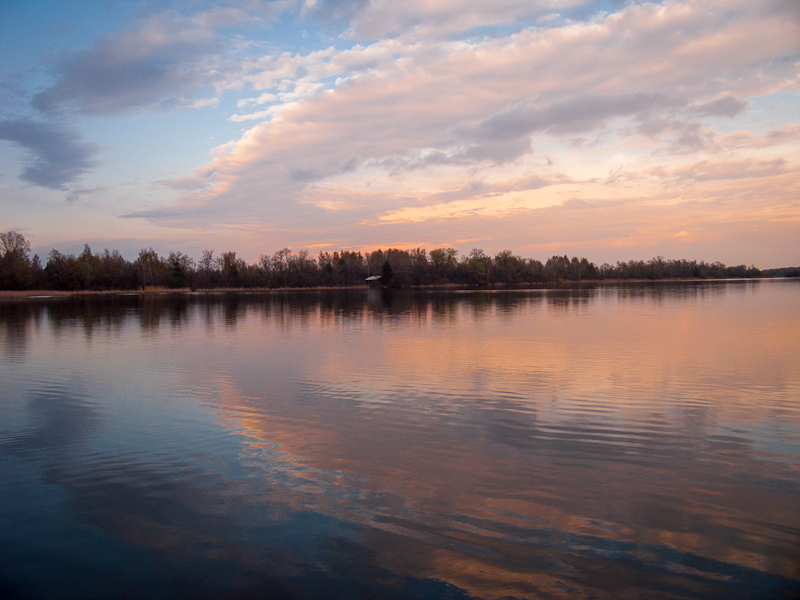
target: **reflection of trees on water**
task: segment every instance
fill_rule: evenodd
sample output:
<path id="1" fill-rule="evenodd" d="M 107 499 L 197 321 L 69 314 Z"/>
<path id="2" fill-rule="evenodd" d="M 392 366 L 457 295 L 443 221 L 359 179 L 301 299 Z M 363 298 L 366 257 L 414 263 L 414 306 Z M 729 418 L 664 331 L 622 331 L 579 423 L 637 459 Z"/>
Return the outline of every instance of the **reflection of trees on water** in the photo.
<path id="1" fill-rule="evenodd" d="M 48 321 L 56 334 L 68 330 L 79 328 L 89 337 L 98 332 L 105 332 L 119 329 L 126 319 L 126 301 L 120 298 L 110 299 L 106 302 L 98 303 L 87 297 L 78 297 L 70 300 L 53 299 L 44 304 Z"/>
<path id="2" fill-rule="evenodd" d="M 165 298 L 147 295 L 112 295 L 100 297 L 83 296 L 64 299 L 54 299 L 45 305 L 47 317 L 56 332 L 65 328 L 81 327 L 89 337 L 96 332 L 118 331 L 133 319 L 144 331 L 156 331 L 164 325 L 174 328 L 181 327 L 187 320 L 188 299 L 181 295 L 171 295 Z"/>
<path id="3" fill-rule="evenodd" d="M 188 323 L 188 314 L 189 300 L 185 295 L 177 294 L 166 296 L 157 296 L 145 295 L 133 297 L 138 300 L 127 312 L 135 309 L 135 314 L 140 328 L 146 331 L 157 332 L 163 324 L 167 325 L 172 329 L 180 328 Z"/>
<path id="4" fill-rule="evenodd" d="M 227 295 L 222 298 L 221 304 L 223 319 L 226 329 L 235 329 L 240 318 L 243 317 L 246 311 L 246 305 L 240 301 L 240 296 L 233 294 L 235 295 Z"/>
<path id="5" fill-rule="evenodd" d="M 37 329 L 45 319 L 55 334 L 77 328 L 82 330 L 89 339 L 95 334 L 121 330 L 134 319 L 143 330 L 155 331 L 165 325 L 175 329 L 187 324 L 190 299 L 184 295 L 175 294 L 165 298 L 146 295 L 112 295 L 99 297 L 85 296 L 39 299 L 26 299 L 19 301 L 3 303 L 0 312 L 0 325 L 4 342 L 15 348 L 24 343 L 21 336 L 27 337 L 29 327 L 33 324 Z"/>
<path id="6" fill-rule="evenodd" d="M 3 305 L 0 311 L 0 335 L 2 339 L 3 359 L 9 362 L 22 362 L 26 353 L 31 330 L 39 328 L 43 317 L 43 310 L 40 305 L 24 302 L 16 302 Z"/>
<path id="7" fill-rule="evenodd" d="M 494 295 L 489 295 L 485 293 L 471 293 L 466 295 L 466 303 L 474 317 L 479 318 L 485 314 Z"/>
<path id="8" fill-rule="evenodd" d="M 498 313 L 502 315 L 512 314 L 521 307 L 540 303 L 544 300 L 541 294 L 536 294 L 532 295 L 523 293 L 513 292 L 507 293 L 496 294 L 496 298 L 494 298 L 494 304 Z"/>
<path id="9" fill-rule="evenodd" d="M 762 283 L 757 280 L 737 280 L 735 281 L 712 281 L 658 282 L 639 283 L 597 288 L 603 297 L 611 297 L 626 300 L 649 300 L 659 302 L 666 300 L 702 300 L 722 296 L 720 295 L 741 293 Z"/>
<path id="10" fill-rule="evenodd" d="M 451 323 L 455 321 L 458 301 L 455 295 L 435 295 L 430 298 L 429 302 L 434 322 L 441 323 Z"/>
<path id="11" fill-rule="evenodd" d="M 39 330 L 45 321 L 54 333 L 59 336 L 62 332 L 80 329 L 89 339 L 96 333 L 120 329 L 127 317 L 125 303 L 118 298 L 98 303 L 87 297 L 28 299 L 1 303 L 0 308 L 0 329 L 7 358 L 11 360 L 24 351 L 32 329 Z"/>
<path id="12" fill-rule="evenodd" d="M 145 331 L 156 332 L 163 328 L 176 329 L 186 326 L 195 318 L 201 318 L 209 328 L 222 322 L 226 328 L 236 328 L 239 321 L 251 314 L 279 323 L 283 327 L 304 326 L 318 320 L 323 327 L 369 318 L 375 324 L 391 323 L 403 318 L 417 321 L 452 322 L 458 318 L 460 308 L 466 308 L 474 318 L 493 312 L 510 315 L 522 307 L 543 303 L 552 311 L 582 310 L 598 301 L 652 302 L 673 301 L 703 301 L 725 294 L 745 294 L 764 282 L 748 281 L 667 283 L 662 282 L 534 290 L 489 291 L 360 289 L 287 292 L 184 294 L 144 294 L 65 297 L 3 302 L 0 322 L 5 356 L 12 358 L 15 352 L 23 352 L 31 323 L 39 324 L 45 318 L 56 333 L 64 329 L 80 328 L 90 337 L 96 333 L 118 330 L 132 319 Z"/>
<path id="13" fill-rule="evenodd" d="M 590 285 L 583 287 L 563 287 L 542 291 L 547 301 L 548 307 L 561 310 L 584 308 L 597 301 L 653 302 L 658 303 L 665 301 L 693 302 L 710 300 L 725 294 L 739 294 L 746 293 L 763 282 L 757 280 L 737 280 L 731 281 L 640 282 L 611 285 Z"/>
<path id="14" fill-rule="evenodd" d="M 545 296 L 548 308 L 558 311 L 562 311 L 579 309 L 584 309 L 597 298 L 597 291 L 594 289 L 581 289 L 577 290 L 564 291 L 560 290 L 547 292 Z"/>

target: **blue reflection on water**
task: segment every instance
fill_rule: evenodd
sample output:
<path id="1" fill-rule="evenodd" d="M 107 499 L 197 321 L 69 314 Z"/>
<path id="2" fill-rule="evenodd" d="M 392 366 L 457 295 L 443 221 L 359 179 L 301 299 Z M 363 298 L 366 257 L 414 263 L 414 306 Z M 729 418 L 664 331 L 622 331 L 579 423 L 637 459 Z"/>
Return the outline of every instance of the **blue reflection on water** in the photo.
<path id="1" fill-rule="evenodd" d="M 380 295 L 373 293 L 100 299 L 30 303 L 0 312 L 4 353 L 0 406 L 7 418 L 0 428 L 0 592 L 9 597 L 69 598 L 144 597 L 407 598 L 637 596 L 711 598 L 787 598 L 799 595 L 797 556 L 800 543 L 798 448 L 798 368 L 784 353 L 799 342 L 797 286 L 765 290 L 714 285 L 657 289 L 633 288 L 500 294 Z M 745 316 L 737 325 L 744 350 L 709 341 L 712 335 L 731 338 L 725 322 Z"/>

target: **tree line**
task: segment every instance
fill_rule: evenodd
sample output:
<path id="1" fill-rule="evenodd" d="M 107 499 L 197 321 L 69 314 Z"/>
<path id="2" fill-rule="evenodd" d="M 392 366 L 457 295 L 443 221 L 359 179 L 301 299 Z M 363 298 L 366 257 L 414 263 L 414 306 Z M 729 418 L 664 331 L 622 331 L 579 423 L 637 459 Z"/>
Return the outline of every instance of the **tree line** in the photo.
<path id="1" fill-rule="evenodd" d="M 307 250 L 293 251 L 287 247 L 269 255 L 262 255 L 256 263 L 250 265 L 231 251 L 215 255 L 214 250 L 204 250 L 199 262 L 178 251 L 161 257 L 151 248 L 141 250 L 135 260 L 129 262 L 117 250 L 94 253 L 87 244 L 79 255 L 63 254 L 55 249 L 50 252 L 44 265 L 38 255 L 30 256 L 30 244 L 19 232 L 0 233 L 0 290 L 44 289 L 72 291 L 134 290 L 155 287 L 179 289 L 341 287 L 363 285 L 368 277 L 380 275 L 379 284 L 393 287 L 452 284 L 475 286 L 516 286 L 564 281 L 692 278 L 703 279 L 760 277 L 764 275 L 758 268 L 742 265 L 729 267 L 719 262 L 709 263 L 685 260 L 667 260 L 660 256 L 647 261 L 630 261 L 598 266 L 584 258 L 554 255 L 545 262 L 518 256 L 507 250 L 490 257 L 478 248 L 461 257 L 454 248 L 439 248 L 429 251 L 423 248 L 377 250 L 370 252 L 350 251 L 323 251 L 312 257 Z"/>

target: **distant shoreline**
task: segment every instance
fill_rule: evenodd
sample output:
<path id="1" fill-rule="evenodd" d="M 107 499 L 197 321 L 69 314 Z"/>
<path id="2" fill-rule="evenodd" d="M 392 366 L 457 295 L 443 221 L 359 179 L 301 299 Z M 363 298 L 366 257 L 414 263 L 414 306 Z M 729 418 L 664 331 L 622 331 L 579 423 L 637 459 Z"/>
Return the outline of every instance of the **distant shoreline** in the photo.
<path id="1" fill-rule="evenodd" d="M 746 279 L 800 276 L 800 266 L 761 270 L 752 265 L 727 266 L 723 263 L 655 257 L 649 260 L 631 260 L 598 266 L 584 257 L 553 255 L 545 261 L 515 255 L 509 250 L 504 250 L 491 257 L 478 247 L 462 257 L 455 248 L 443 247 L 429 251 L 421 247 L 408 250 L 391 248 L 363 253 L 359 251 L 322 251 L 314 258 L 306 249 L 293 253 L 289 247 L 261 257 L 257 263 L 249 264 L 230 250 L 215 257 L 213 250 L 204 250 L 200 262 L 178 251 L 162 257 L 152 248 L 141 250 L 135 261 L 128 261 L 116 250 L 94 254 L 87 243 L 79 256 L 51 251 L 45 265 L 37 254 L 30 258 L 30 244 L 18 231 L 0 232 L 0 290 L 29 291 L 31 296 L 54 295 L 39 293 L 50 290 L 71 294 L 77 291 L 108 293 L 142 293 L 165 290 L 186 291 L 190 290 L 255 291 L 294 289 L 347 289 L 378 285 L 396 288 L 443 287 L 463 286 L 467 288 L 514 289 L 615 284 L 621 282 Z"/>

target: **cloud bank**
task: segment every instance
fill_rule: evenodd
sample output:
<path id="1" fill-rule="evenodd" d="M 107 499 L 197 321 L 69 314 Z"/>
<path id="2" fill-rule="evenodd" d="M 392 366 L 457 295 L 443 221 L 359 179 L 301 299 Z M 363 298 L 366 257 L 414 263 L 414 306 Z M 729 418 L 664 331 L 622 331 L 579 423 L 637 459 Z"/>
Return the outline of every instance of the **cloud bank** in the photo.
<path id="1" fill-rule="evenodd" d="M 719 133 L 704 119 L 731 119 L 744 112 L 751 97 L 798 87 L 796 62 L 780 58 L 798 54 L 798 24 L 786 18 L 792 11 L 787 3 L 672 2 L 629 5 L 617 12 L 580 23 L 528 27 L 507 36 L 492 36 L 471 40 L 429 39 L 423 36 L 390 39 L 340 50 L 333 47 L 311 53 L 268 55 L 245 66 L 242 79 L 260 94 L 250 104 L 270 104 L 252 117 L 260 121 L 239 140 L 218 149 L 211 164 L 221 183 L 214 191 L 186 197 L 174 207 L 175 214 L 214 214 L 217 219 L 236 220 L 238 206 L 263 219 L 288 219 L 303 204 L 329 190 L 331 198 L 315 202 L 320 207 L 350 206 L 366 220 L 377 219 L 389 204 L 393 212 L 417 207 L 422 197 L 414 189 L 438 184 L 440 192 L 463 188 L 463 181 L 480 177 L 496 182 L 509 167 L 554 178 L 569 170 L 573 179 L 591 175 L 579 162 L 568 165 L 563 157 L 548 165 L 545 148 L 584 147 L 585 161 L 592 162 L 613 150 L 639 161 L 695 152 L 719 150 Z M 349 25 L 354 32 L 381 10 L 385 21 L 414 31 L 416 27 L 386 4 L 371 2 Z M 431 3 L 431 10 L 462 10 L 460 20 L 482 22 L 484 4 Z M 388 193 L 375 192 L 377 178 Z M 427 192 L 424 202 L 443 196 Z M 401 187 L 408 194 L 403 199 L 394 192 Z M 381 36 L 396 26 L 377 28 Z M 522 5 L 507 3 L 511 14 Z M 160 210 L 158 216 L 167 218 L 171 210 Z"/>
<path id="2" fill-rule="evenodd" d="M 662 2 L 473 0 L 462 1 L 300 0 L 273 3 L 241 2 L 154 12 L 98 39 L 77 54 L 58 56 L 52 82 L 30 97 L 38 116 L 8 123 L 64 123 L 63 119 L 146 119 L 148 114 L 197 113 L 197 127 L 224 118 L 229 137 L 214 141 L 209 160 L 172 176 L 163 172 L 148 182 L 148 197 L 115 212 L 129 227 L 165 231 L 177 228 L 216 236 L 252 256 L 276 247 L 371 246 L 378 244 L 479 246 L 540 252 L 568 248 L 681 248 L 700 243 L 732 248 L 736 236 L 780 229 L 799 221 L 796 198 L 800 151 L 796 106 L 800 85 L 800 7 L 792 0 L 666 0 Z M 32 129 L 5 134 L 35 157 L 24 177 L 38 185 L 63 186 L 91 167 L 95 150 L 76 131 L 63 129 L 49 156 L 73 156 L 52 161 Z M 44 160 L 65 167 L 47 180 Z M 277 41 L 294 27 L 295 43 Z"/>

